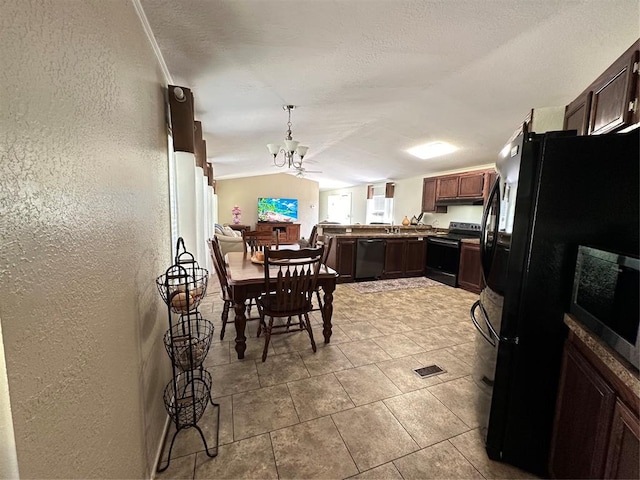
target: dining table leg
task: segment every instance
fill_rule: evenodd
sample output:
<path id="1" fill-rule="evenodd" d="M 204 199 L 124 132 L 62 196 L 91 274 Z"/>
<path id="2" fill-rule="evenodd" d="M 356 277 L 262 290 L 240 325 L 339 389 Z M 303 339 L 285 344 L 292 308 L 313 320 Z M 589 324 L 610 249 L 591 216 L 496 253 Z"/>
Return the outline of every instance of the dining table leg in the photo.
<path id="1" fill-rule="evenodd" d="M 330 343 L 330 338 L 332 334 L 332 322 L 331 324 L 333 309 L 333 293 L 335 289 L 335 282 L 329 282 L 325 285 L 321 285 L 324 293 L 324 301 L 321 310 L 323 322 L 323 335 L 326 343 Z"/>
<path id="2" fill-rule="evenodd" d="M 245 311 L 246 309 L 245 300 L 244 298 L 240 301 L 234 300 L 236 341 L 235 350 L 236 350 L 238 359 L 243 359 L 246 348 L 246 338 L 245 334 L 246 320 Z"/>

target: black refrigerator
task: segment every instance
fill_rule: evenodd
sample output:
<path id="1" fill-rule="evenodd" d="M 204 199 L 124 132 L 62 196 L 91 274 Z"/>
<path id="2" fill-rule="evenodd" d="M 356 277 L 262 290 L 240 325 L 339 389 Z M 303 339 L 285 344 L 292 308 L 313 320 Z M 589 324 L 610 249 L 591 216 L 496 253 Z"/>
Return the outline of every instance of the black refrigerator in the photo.
<path id="1" fill-rule="evenodd" d="M 516 138 L 495 164 L 499 174 L 484 211 L 481 244 L 482 265 L 486 286 L 471 310 L 471 318 L 478 331 L 473 379 L 492 397 L 484 429 L 486 450 L 490 458 L 506 462 L 541 476 L 548 476 L 548 461 L 563 346 L 568 330 L 563 321 L 564 313 L 568 313 L 578 245 L 587 245 L 638 257 L 639 245 L 639 190 L 640 138 L 637 130 L 627 133 L 592 136 L 575 136 L 575 132 L 526 133 Z"/>

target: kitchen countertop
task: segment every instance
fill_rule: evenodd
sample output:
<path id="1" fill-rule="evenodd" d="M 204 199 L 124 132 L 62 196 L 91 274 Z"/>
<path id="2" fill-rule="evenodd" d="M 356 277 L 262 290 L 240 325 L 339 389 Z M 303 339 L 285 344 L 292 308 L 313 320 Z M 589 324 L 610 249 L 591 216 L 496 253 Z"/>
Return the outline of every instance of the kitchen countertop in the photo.
<path id="1" fill-rule="evenodd" d="M 408 232 L 396 233 L 374 232 L 364 233 L 366 232 L 352 232 L 348 233 L 326 233 L 323 235 L 327 236 L 345 238 L 351 237 L 352 238 L 408 238 L 406 237 L 414 238 L 432 236 L 436 236 L 435 232 Z"/>
<path id="2" fill-rule="evenodd" d="M 379 237 L 384 238 L 424 237 L 434 235 L 445 234 L 447 229 L 435 229 L 429 225 L 411 225 L 407 226 L 397 225 L 347 225 L 325 224 L 318 224 L 318 234 L 327 236 L 340 237 L 373 238 Z M 393 233 L 386 233 L 390 229 L 397 230 Z"/>
<path id="3" fill-rule="evenodd" d="M 480 241 L 480 239 L 478 238 L 469 238 L 467 239 L 462 239 L 461 242 L 462 243 L 474 244 L 479 245 Z"/>
<path id="4" fill-rule="evenodd" d="M 640 397 L 640 377 L 638 373 L 632 366 L 622 359 L 597 337 L 576 320 L 572 315 L 567 313 L 564 317 L 564 322 L 575 335 L 585 344 L 590 348 L 593 352 L 621 382 L 625 384 L 636 396 Z"/>

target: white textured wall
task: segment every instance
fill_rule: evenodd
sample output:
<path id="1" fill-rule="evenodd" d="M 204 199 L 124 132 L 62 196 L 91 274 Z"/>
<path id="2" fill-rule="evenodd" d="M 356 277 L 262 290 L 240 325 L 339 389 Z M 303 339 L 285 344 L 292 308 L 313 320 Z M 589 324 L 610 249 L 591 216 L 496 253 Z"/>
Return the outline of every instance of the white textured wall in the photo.
<path id="1" fill-rule="evenodd" d="M 0 211 L 0 314 L 19 469 L 22 478 L 135 478 L 149 476 L 165 417 L 161 391 L 168 380 L 169 365 L 160 338 L 167 326 L 166 315 L 153 281 L 170 261 L 166 131 L 164 124 L 163 76 L 130 0 L 6 0 L 2 2 L 1 29 Z"/>
<path id="2" fill-rule="evenodd" d="M 298 221 L 301 225 L 301 237 L 308 238 L 312 228 L 318 221 L 319 188 L 317 182 L 287 174 L 282 173 L 216 181 L 216 191 L 218 199 L 218 222 L 222 224 L 232 223 L 233 219 L 231 211 L 234 205 L 238 205 L 242 211 L 241 223 L 255 228 L 257 220 L 257 203 L 259 197 L 295 198 L 299 200 L 298 209 Z"/>

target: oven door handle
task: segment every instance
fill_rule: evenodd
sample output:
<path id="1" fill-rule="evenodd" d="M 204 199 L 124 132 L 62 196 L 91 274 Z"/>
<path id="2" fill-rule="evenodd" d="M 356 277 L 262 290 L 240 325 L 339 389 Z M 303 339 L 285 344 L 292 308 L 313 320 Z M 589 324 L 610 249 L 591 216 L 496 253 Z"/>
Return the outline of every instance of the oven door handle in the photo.
<path id="1" fill-rule="evenodd" d="M 454 240 L 448 240 L 436 238 L 428 238 L 428 242 L 449 247 L 457 248 L 458 246 L 458 242 Z"/>
<path id="2" fill-rule="evenodd" d="M 470 310 L 470 316 L 473 323 L 478 332 L 483 336 L 486 341 L 494 347 L 496 346 L 496 340 L 493 336 L 489 336 L 481 327 L 475 313 L 476 310 L 479 306 L 484 317 L 484 321 L 487 326 L 492 334 L 496 333 L 492 326 L 491 327 L 485 310 L 479 299 L 472 306 Z"/>

